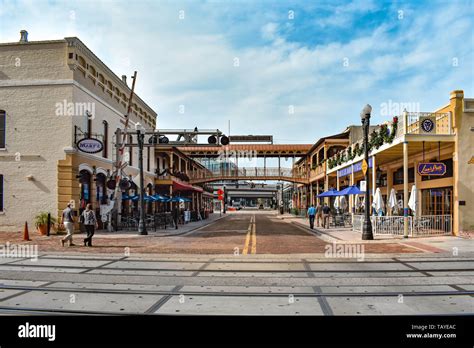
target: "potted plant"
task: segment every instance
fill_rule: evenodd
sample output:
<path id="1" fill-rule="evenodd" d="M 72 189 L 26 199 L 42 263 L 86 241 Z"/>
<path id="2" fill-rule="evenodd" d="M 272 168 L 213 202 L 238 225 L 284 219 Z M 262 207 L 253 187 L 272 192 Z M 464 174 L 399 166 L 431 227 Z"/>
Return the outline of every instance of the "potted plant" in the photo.
<path id="1" fill-rule="evenodd" d="M 38 231 L 41 235 L 45 235 L 47 234 L 48 214 L 47 212 L 41 212 L 36 215 L 35 220 L 35 225 Z M 50 221 L 51 225 L 56 223 L 56 219 L 55 218 L 51 216 Z"/>

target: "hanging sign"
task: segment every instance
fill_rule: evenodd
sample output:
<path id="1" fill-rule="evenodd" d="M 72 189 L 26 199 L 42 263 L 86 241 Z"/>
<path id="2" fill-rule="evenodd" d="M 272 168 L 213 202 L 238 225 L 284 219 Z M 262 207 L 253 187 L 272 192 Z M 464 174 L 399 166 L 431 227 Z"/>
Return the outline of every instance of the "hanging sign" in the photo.
<path id="1" fill-rule="evenodd" d="M 103 144 L 100 140 L 93 138 L 86 138 L 79 140 L 76 144 L 78 149 L 83 152 L 88 153 L 97 153 L 102 151 L 103 149 Z"/>
<path id="2" fill-rule="evenodd" d="M 417 170 L 419 175 L 424 176 L 428 176 L 435 175 L 440 176 L 445 175 L 446 171 L 446 165 L 443 163 L 435 163 L 429 162 L 431 163 L 419 163 L 418 166 Z"/>

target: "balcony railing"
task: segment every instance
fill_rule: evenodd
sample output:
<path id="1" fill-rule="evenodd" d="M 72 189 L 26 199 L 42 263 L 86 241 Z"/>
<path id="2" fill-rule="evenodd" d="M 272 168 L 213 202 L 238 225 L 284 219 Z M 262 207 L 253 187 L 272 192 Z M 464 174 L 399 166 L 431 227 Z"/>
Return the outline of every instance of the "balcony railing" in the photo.
<path id="1" fill-rule="evenodd" d="M 444 113 L 410 112 L 406 114 L 406 123 L 407 125 L 406 134 L 441 135 L 453 135 L 451 124 L 451 113 Z"/>
<path id="2" fill-rule="evenodd" d="M 326 167 L 326 162 L 322 162 L 324 163 L 320 164 L 313 169 L 311 169 L 310 174 L 310 178 L 316 177 L 317 176 L 323 173 L 325 173 Z"/>
<path id="3" fill-rule="evenodd" d="M 276 178 L 274 179 L 282 178 L 305 179 L 306 175 L 291 168 L 265 167 L 244 167 L 242 168 L 221 168 L 221 170 L 211 171 L 205 171 L 207 172 L 200 171 L 188 174 L 191 179 L 218 178 L 240 179 L 251 178 Z"/>
<path id="4" fill-rule="evenodd" d="M 413 112 L 405 112 L 402 116 L 398 117 L 398 122 L 396 131 L 393 137 L 392 143 L 399 139 L 405 135 L 425 135 L 429 136 L 442 135 L 454 135 L 451 120 L 453 115 L 449 112 L 445 113 Z M 347 149 L 342 151 L 341 151 L 328 159 L 328 162 L 335 163 L 338 155 L 343 156 L 345 160 L 341 159 L 340 164 L 334 164 L 328 166 L 328 170 L 333 170 L 348 163 L 359 161 L 363 158 L 363 152 L 353 157 L 350 161 L 347 160 L 348 154 Z M 353 153 L 355 148 L 363 149 L 363 139 L 360 139 L 351 145 Z M 373 148 L 369 153 L 370 155 L 379 148 Z M 378 147 L 387 146 L 386 141 Z M 391 132 L 393 124 L 388 126 Z"/>

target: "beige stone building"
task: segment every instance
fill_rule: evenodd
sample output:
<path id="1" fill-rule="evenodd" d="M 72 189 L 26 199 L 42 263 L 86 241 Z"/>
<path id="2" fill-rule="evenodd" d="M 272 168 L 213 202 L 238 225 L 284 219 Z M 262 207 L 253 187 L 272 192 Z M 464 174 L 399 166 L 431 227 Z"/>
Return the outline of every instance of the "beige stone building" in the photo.
<path id="1" fill-rule="evenodd" d="M 455 90 L 450 93 L 448 102 L 434 111 L 426 112 L 404 112 L 400 115 L 394 115 L 393 119 L 372 129 L 370 138 L 374 145 L 369 154 L 368 168 L 370 189 L 379 188 L 385 205 L 384 212 L 385 216 L 375 219 L 380 234 L 407 234 L 403 218 L 406 209 L 410 209 L 412 223 L 408 226 L 410 235 L 441 234 L 465 235 L 474 232 L 474 99 L 465 97 L 463 90 Z M 325 191 L 331 188 L 340 191 L 353 185 L 360 187 L 361 182 L 365 180 L 362 169 L 362 133 L 354 134 L 354 127 L 350 127 L 330 144 L 326 144 L 328 138 L 323 138 L 315 144 L 306 156 L 296 163 L 295 170 L 307 171 L 309 184 L 300 186 L 293 198 L 297 208 L 302 209 L 316 202 L 316 193 L 321 193 L 323 182 Z M 356 226 L 355 216 L 359 222 L 364 218 L 358 208 L 362 208 L 363 195 L 346 195 L 348 202 L 345 212 L 352 217 L 352 226 Z M 428 172 L 419 168 L 433 169 L 437 167 L 444 167 L 444 173 Z M 323 199 L 334 207 L 335 197 L 327 197 Z M 410 207 L 409 202 L 412 192 L 415 199 Z M 319 185 L 312 186 L 315 180 L 319 181 Z M 346 144 L 341 138 L 345 134 Z M 392 208 L 393 202 L 398 202 Z M 336 150 L 329 153 L 331 148 Z"/>
<path id="2" fill-rule="evenodd" d="M 73 37 L 60 40 L 29 42 L 25 31 L 18 42 L 0 44 L 0 230 L 20 230 L 26 220 L 31 224 L 36 214 L 41 211 L 49 211 L 56 215 L 73 199 L 77 210 L 89 201 L 98 209 L 107 193 L 104 180 L 112 173 L 115 150 L 112 143 L 116 128 L 123 128 L 130 90 L 125 77 L 119 78 L 90 50 L 77 38 Z M 156 111 L 135 95 L 130 119 L 132 130 L 136 122 L 148 129 L 156 129 Z M 97 153 L 86 153 L 79 151 L 76 142 L 87 137 L 95 138 L 103 142 L 103 150 Z M 144 155 L 145 185 L 154 183 L 154 157 L 152 148 L 145 148 Z M 133 177 L 138 175 L 138 151 L 136 147 L 130 151 L 130 161 L 125 173 Z"/>

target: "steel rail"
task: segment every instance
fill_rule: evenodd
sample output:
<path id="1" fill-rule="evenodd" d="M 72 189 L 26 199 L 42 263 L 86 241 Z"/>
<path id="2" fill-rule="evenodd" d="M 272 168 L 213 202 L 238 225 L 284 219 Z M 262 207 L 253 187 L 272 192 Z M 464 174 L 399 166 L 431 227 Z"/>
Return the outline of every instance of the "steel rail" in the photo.
<path id="1" fill-rule="evenodd" d="M 392 296 L 397 297 L 400 295 L 413 297 L 422 296 L 426 297 L 433 296 L 474 296 L 474 290 L 456 291 L 410 291 L 406 292 L 402 291 L 372 292 L 323 292 L 319 293 L 311 292 L 244 292 L 200 291 L 183 291 L 149 290 L 134 290 L 112 289 L 88 288 L 49 287 L 14 286 L 4 285 L 0 285 L 0 289 L 31 291 L 54 292 L 83 293 L 106 294 L 133 295 L 179 296 L 181 295 L 188 296 L 214 296 L 245 297 L 287 297 L 290 295 L 304 297 L 390 297 Z"/>

